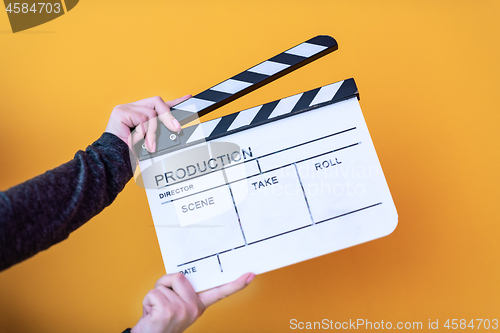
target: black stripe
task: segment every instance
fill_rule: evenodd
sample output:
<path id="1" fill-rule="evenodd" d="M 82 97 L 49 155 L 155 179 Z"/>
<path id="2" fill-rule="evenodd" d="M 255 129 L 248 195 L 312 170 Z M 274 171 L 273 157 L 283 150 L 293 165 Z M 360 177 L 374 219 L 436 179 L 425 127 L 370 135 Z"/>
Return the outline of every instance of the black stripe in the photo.
<path id="1" fill-rule="evenodd" d="M 311 38 L 310 40 L 306 41 L 308 43 L 320 45 L 330 48 L 333 47 L 335 48 L 335 51 L 338 47 L 338 45 L 335 39 L 330 36 L 325 35 L 322 35 Z"/>
<path id="2" fill-rule="evenodd" d="M 359 99 L 359 95 L 357 87 L 355 83 L 354 79 L 350 78 L 345 80 L 344 81 L 339 89 L 333 98 L 332 101 L 338 101 L 349 98 L 355 96 Z"/>
<path id="3" fill-rule="evenodd" d="M 291 113 L 305 109 L 309 107 L 311 102 L 317 94 L 320 89 L 321 88 L 317 88 L 303 93 L 301 97 L 292 110 Z"/>
<path id="4" fill-rule="evenodd" d="M 268 75 L 257 73 L 246 71 L 243 72 L 233 77 L 232 78 L 232 79 L 246 82 L 253 83 L 253 84 L 258 83 L 264 80 L 269 77 Z"/>
<path id="5" fill-rule="evenodd" d="M 212 132 L 207 136 L 210 137 L 222 134 L 226 132 L 229 127 L 233 122 L 238 115 L 240 113 L 238 112 L 222 117 L 221 119 L 217 125 Z"/>
<path id="6" fill-rule="evenodd" d="M 208 89 L 196 95 L 196 98 L 207 100 L 215 102 L 219 102 L 233 95 L 231 94 L 222 92 Z"/>
<path id="7" fill-rule="evenodd" d="M 282 53 L 268 60 L 271 61 L 281 63 L 289 65 L 293 65 L 297 64 L 305 59 L 306 57 L 290 54 L 284 53 Z"/>
<path id="8" fill-rule="evenodd" d="M 257 123 L 265 121 L 269 119 L 269 117 L 278 104 L 280 100 L 278 100 L 263 105 L 259 111 L 250 124 L 251 125 L 257 124 Z"/>
<path id="9" fill-rule="evenodd" d="M 341 217 L 351 214 L 377 206 L 382 204 L 382 202 L 381 202 L 368 206 L 355 210 L 339 215 L 331 218 L 329 218 L 315 223 L 317 224 L 332 220 Z"/>

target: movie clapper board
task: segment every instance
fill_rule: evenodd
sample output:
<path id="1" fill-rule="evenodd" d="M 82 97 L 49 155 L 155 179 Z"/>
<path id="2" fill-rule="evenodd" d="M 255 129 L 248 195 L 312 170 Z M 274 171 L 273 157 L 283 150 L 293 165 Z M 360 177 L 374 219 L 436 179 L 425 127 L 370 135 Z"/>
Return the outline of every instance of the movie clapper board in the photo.
<path id="1" fill-rule="evenodd" d="M 375 239 L 389 234 L 396 228 L 398 216 L 358 102 L 358 91 L 353 79 L 347 79 L 216 119 L 184 128 L 180 134 L 171 133 L 162 124 L 157 131 L 157 152 L 150 154 L 140 141 L 134 148 L 139 164 L 165 266 L 168 273 L 183 272 L 197 292 L 232 281 L 247 272 L 262 273 Z M 337 42 L 330 36 L 316 36 L 213 87 L 173 107 L 172 114 L 184 124 L 337 49 Z"/>

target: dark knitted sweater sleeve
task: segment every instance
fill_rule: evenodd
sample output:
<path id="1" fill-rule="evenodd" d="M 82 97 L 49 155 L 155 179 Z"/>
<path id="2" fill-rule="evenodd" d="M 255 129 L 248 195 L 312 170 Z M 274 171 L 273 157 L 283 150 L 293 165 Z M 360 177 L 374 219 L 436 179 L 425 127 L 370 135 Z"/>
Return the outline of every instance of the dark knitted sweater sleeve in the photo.
<path id="1" fill-rule="evenodd" d="M 84 151 L 79 151 L 75 154 L 74 159 L 50 171 L 0 193 L 0 270 L 5 269 L 67 238 L 69 234 L 103 210 L 106 206 L 110 205 L 132 176 L 132 171 L 128 148 L 126 144 L 113 134 L 105 133 Z"/>

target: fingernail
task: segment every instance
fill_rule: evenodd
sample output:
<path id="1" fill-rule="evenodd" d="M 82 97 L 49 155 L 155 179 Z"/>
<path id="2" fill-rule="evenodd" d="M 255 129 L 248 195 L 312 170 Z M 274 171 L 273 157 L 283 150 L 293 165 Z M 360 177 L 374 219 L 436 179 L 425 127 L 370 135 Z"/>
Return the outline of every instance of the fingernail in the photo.
<path id="1" fill-rule="evenodd" d="M 152 153 L 153 152 L 155 151 L 155 141 L 150 141 L 150 142 L 146 144 L 148 152 Z"/>
<path id="2" fill-rule="evenodd" d="M 180 132 L 181 128 L 181 126 L 179 122 L 175 119 L 173 119 L 172 122 L 173 126 Z"/>
<path id="3" fill-rule="evenodd" d="M 251 283 L 252 282 L 256 275 L 252 273 L 249 278 L 248 278 L 246 282 L 247 284 L 247 285 Z"/>

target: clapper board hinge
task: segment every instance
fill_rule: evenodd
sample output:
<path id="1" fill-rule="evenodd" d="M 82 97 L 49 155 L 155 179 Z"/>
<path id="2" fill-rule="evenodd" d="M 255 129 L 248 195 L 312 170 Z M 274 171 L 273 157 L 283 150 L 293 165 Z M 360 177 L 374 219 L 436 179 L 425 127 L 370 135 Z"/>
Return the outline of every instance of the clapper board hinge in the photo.
<path id="1" fill-rule="evenodd" d="M 179 136 L 180 144 L 164 150 L 151 154 L 147 152 L 139 155 L 139 160 L 143 160 L 155 157 L 207 141 L 213 140 L 242 131 L 291 116 L 355 97 L 359 100 L 359 93 L 354 79 L 352 78 L 321 87 L 245 110 L 214 119 L 207 122 L 184 128 Z"/>

